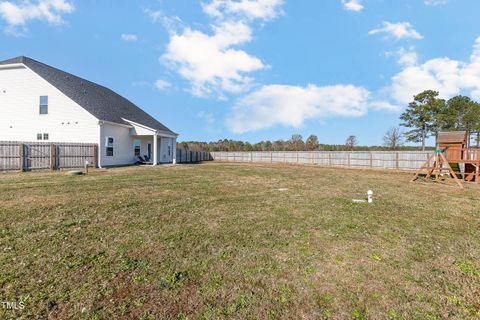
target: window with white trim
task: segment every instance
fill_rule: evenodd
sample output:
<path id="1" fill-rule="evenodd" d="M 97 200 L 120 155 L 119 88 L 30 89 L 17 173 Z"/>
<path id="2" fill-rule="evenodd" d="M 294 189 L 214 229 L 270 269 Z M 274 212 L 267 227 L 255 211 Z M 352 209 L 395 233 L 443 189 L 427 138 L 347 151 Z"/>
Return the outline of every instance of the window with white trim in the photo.
<path id="1" fill-rule="evenodd" d="M 112 137 L 106 137 L 106 155 L 107 157 L 111 157 L 114 156 L 114 138 Z"/>
<path id="2" fill-rule="evenodd" d="M 49 140 L 49 134 L 47 133 L 38 133 L 37 136 L 37 140 Z"/>
<path id="3" fill-rule="evenodd" d="M 39 113 L 40 115 L 44 115 L 48 114 L 48 96 L 40 96 L 39 109 Z"/>
<path id="4" fill-rule="evenodd" d="M 140 156 L 141 154 L 141 141 L 139 140 L 134 140 L 134 156 Z"/>

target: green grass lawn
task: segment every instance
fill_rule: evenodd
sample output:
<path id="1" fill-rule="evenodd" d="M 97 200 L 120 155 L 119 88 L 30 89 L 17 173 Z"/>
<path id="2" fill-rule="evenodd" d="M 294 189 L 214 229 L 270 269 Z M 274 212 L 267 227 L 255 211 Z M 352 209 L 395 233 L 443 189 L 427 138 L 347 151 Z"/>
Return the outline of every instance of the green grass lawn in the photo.
<path id="1" fill-rule="evenodd" d="M 149 168 L 135 167 L 92 172 L 87 176 L 69 176 L 64 172 L 49 172 L 0 175 L 0 300 L 25 304 L 25 308 L 17 310 L 0 309 L 0 318 L 103 319 L 472 319 L 480 318 L 480 186 L 468 185 L 464 191 L 452 186 L 423 182 L 408 183 L 413 174 L 396 172 L 329 169 L 311 166 L 286 166 L 207 163 L 199 165 Z M 353 199 L 363 198 L 370 187 L 376 192 L 373 205 L 351 203 Z"/>

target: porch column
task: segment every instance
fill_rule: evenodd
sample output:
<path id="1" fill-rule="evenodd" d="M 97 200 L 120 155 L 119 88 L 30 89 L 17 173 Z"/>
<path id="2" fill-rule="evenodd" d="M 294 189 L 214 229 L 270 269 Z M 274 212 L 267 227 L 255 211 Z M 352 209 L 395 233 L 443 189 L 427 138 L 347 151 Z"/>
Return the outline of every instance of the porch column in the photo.
<path id="1" fill-rule="evenodd" d="M 177 154 L 177 139 L 175 138 L 172 139 L 173 143 L 172 148 L 173 162 L 171 163 L 176 164 L 177 162 L 176 158 Z"/>
<path id="2" fill-rule="evenodd" d="M 156 132 L 153 136 L 153 164 L 155 167 L 158 163 L 158 138 Z"/>

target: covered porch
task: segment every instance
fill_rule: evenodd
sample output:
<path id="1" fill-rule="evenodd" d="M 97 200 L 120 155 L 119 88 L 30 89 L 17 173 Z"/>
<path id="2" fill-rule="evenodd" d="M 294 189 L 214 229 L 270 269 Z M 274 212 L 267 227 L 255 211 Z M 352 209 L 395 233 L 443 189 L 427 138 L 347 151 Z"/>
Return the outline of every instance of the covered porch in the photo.
<path id="1" fill-rule="evenodd" d="M 130 131 L 130 134 L 133 140 L 134 152 L 136 157 L 144 159 L 148 163 L 150 163 L 154 166 L 169 163 L 176 164 L 177 161 L 176 156 L 177 151 L 176 148 L 176 143 L 178 135 L 168 132 L 164 132 L 160 130 L 155 130 L 136 123 L 130 122 L 133 127 Z"/>

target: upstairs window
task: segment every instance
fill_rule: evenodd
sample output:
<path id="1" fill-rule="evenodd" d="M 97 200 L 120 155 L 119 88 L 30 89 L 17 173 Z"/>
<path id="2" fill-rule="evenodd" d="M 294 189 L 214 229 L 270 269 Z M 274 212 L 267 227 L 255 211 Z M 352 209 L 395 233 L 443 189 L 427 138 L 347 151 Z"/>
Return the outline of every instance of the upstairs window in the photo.
<path id="1" fill-rule="evenodd" d="M 37 140 L 42 140 L 43 138 L 43 134 L 39 133 L 37 135 Z"/>
<path id="2" fill-rule="evenodd" d="M 134 140 L 134 156 L 140 156 L 141 154 L 141 141 L 139 140 Z"/>
<path id="3" fill-rule="evenodd" d="M 106 155 L 107 157 L 111 157 L 114 156 L 114 138 L 112 137 L 106 137 Z"/>
<path id="4" fill-rule="evenodd" d="M 49 140 L 49 134 L 48 133 L 44 133 L 43 136 L 43 140 Z"/>
<path id="5" fill-rule="evenodd" d="M 40 96 L 39 114 L 41 115 L 45 115 L 48 114 L 48 96 Z"/>

